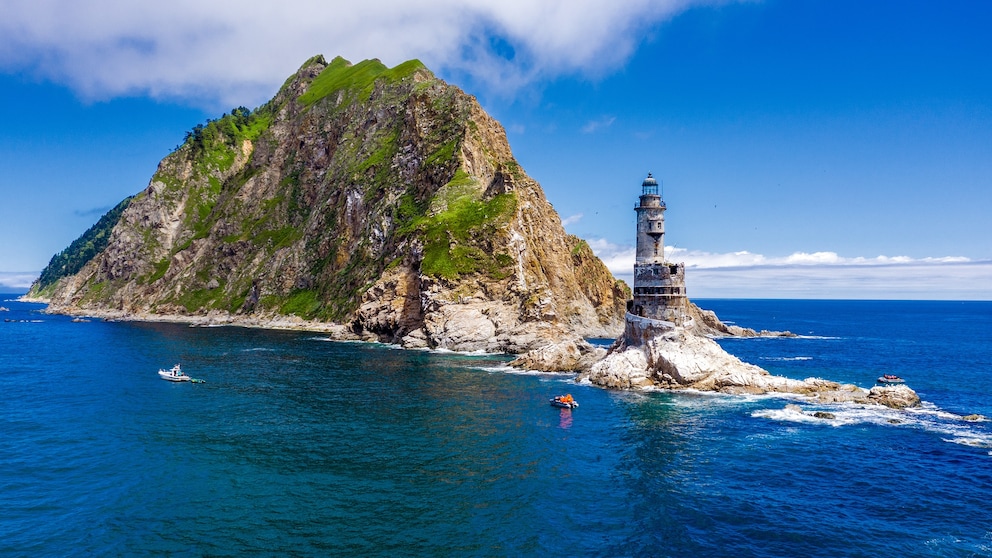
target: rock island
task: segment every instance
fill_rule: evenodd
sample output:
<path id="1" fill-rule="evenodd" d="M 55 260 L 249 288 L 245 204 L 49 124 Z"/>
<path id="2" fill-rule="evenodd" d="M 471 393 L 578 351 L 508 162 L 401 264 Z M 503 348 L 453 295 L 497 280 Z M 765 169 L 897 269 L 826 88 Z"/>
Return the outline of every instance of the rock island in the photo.
<path id="1" fill-rule="evenodd" d="M 357 63 L 314 56 L 289 78 L 271 101 L 254 110 L 241 108 L 189 131 L 183 144 L 163 159 L 145 189 L 123 202 L 48 264 L 28 296 L 49 301 L 52 312 L 113 318 L 316 329 L 340 338 L 374 340 L 416 348 L 519 353 L 573 335 L 615 337 L 622 329 L 627 286 L 616 280 L 583 240 L 567 234 L 539 184 L 525 173 L 513 157 L 503 127 L 483 110 L 475 98 L 439 79 L 415 59 L 389 69 L 375 59 Z"/>

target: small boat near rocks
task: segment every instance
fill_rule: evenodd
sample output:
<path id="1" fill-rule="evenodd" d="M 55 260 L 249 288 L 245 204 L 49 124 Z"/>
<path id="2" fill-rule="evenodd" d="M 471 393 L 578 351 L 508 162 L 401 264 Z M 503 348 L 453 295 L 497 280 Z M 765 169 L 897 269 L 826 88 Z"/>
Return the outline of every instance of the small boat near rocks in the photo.
<path id="1" fill-rule="evenodd" d="M 578 404 L 570 394 L 565 394 L 567 395 L 562 395 L 551 398 L 549 402 L 553 406 L 563 408 L 573 409 L 578 407 Z"/>
<path id="2" fill-rule="evenodd" d="M 896 375 L 889 374 L 885 374 L 877 379 L 877 383 L 882 384 L 902 384 L 906 381 L 900 377 Z"/>

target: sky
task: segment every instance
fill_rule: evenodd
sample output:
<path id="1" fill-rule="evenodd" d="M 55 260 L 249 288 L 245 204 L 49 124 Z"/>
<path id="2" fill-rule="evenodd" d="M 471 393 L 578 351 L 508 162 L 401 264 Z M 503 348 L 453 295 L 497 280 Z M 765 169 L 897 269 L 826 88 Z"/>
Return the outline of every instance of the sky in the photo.
<path id="1" fill-rule="evenodd" d="M 617 277 L 630 281 L 634 258 L 635 204 L 647 172 L 659 179 L 666 204 L 667 257 L 685 263 L 690 298 L 823 298 L 992 300 L 992 32 L 992 3 L 976 1 L 818 0 L 717 1 L 713 0 L 455 0 L 335 2 L 305 0 L 283 3 L 183 0 L 159 3 L 106 0 L 0 0 L 0 291 L 25 289 L 50 259 L 123 198 L 145 188 L 159 161 L 181 143 L 187 129 L 239 106 L 258 107 L 311 55 L 380 60 L 391 66 L 416 57 L 444 79 L 470 93 L 505 126 L 512 150 L 525 171 L 541 184 L 569 232 L 586 239 Z"/>

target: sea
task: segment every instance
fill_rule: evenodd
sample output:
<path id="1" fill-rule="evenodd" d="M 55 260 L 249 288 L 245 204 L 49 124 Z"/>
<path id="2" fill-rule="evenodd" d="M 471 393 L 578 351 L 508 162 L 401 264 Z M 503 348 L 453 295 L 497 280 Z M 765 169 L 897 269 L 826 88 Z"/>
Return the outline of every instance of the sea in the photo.
<path id="1" fill-rule="evenodd" d="M 43 313 L 45 306 L 8 298 L 0 306 L 0 376 L 0 556 L 708 556 L 761 557 L 992 556 L 992 422 L 962 420 L 971 413 L 992 417 L 992 302 L 765 300 L 697 300 L 697 304 L 740 326 L 795 332 L 798 338 L 720 339 L 724 349 L 775 374 L 796 378 L 819 377 L 870 388 L 883 373 L 900 375 L 924 400 L 921 409 L 899 410 L 850 404 L 818 405 L 801 399 L 661 391 L 623 393 L 576 382 L 573 375 L 509 369 L 510 357 L 407 350 L 388 345 L 332 341 L 318 333 L 159 323 L 89 321 Z M 156 373 L 177 363 L 202 383 L 168 383 Z M 570 392 L 581 405 L 573 411 L 551 407 L 549 397 Z"/>

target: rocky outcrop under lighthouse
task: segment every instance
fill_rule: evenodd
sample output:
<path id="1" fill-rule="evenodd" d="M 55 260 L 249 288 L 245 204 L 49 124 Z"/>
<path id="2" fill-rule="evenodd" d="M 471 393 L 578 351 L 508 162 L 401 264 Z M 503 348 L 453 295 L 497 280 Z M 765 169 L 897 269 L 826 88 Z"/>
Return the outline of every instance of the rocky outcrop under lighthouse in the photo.
<path id="1" fill-rule="evenodd" d="M 776 376 L 755 365 L 744 362 L 723 350 L 714 340 L 695 331 L 691 321 L 687 327 L 677 327 L 671 323 L 627 314 L 625 335 L 619 339 L 605 356 L 580 374 L 579 378 L 604 387 L 619 389 L 643 389 L 647 388 L 688 389 L 734 394 L 767 394 L 772 393 L 804 395 L 822 403 L 847 402 L 884 405 L 895 408 L 919 406 L 920 398 L 905 385 L 873 387 L 871 390 L 818 378 L 799 380 Z"/>
<path id="2" fill-rule="evenodd" d="M 526 353 L 512 362 L 513 366 L 550 371 L 579 371 L 577 381 L 587 381 L 609 389 L 632 390 L 656 389 L 693 390 L 731 394 L 788 394 L 807 397 L 818 403 L 847 403 L 874 404 L 897 408 L 920 406 L 920 399 L 913 390 L 903 385 L 874 387 L 869 389 L 818 378 L 799 380 L 773 375 L 758 366 L 744 362 L 727 352 L 709 336 L 713 329 L 710 325 L 698 329 L 696 320 L 689 320 L 681 328 L 669 322 L 640 317 L 627 313 L 625 333 L 608 350 L 594 347 L 581 339 L 567 340 Z M 765 332 L 772 335 L 787 335 L 782 333 Z"/>

